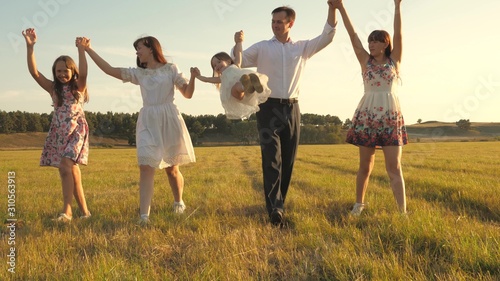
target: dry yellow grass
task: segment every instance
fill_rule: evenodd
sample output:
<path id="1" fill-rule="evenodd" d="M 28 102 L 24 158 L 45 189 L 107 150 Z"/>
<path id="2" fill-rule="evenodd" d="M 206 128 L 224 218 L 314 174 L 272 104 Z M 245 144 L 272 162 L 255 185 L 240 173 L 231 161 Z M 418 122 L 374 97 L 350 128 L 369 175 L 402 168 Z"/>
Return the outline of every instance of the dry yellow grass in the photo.
<path id="1" fill-rule="evenodd" d="M 16 174 L 16 220 L 24 222 L 15 229 L 15 273 L 9 272 L 8 258 L 10 230 L 4 226 L 0 243 L 3 268 L 0 272 L 0 280 L 307 280 L 498 280 L 500 276 L 500 208 L 499 187 L 500 147 L 497 142 L 463 143 L 426 143 L 407 145 L 404 150 L 403 163 L 407 188 L 409 217 L 400 216 L 388 185 L 381 152 L 377 152 L 376 164 L 367 195 L 369 207 L 360 218 L 352 218 L 348 214 L 354 199 L 354 183 L 357 166 L 357 149 L 348 145 L 300 146 L 292 183 L 286 205 L 287 228 L 281 229 L 271 227 L 266 216 L 261 185 L 260 152 L 257 146 L 238 147 L 196 148 L 197 162 L 180 168 L 186 179 L 185 200 L 188 208 L 185 214 L 177 216 L 172 213 L 172 198 L 165 174 L 157 171 L 150 227 L 140 227 L 135 223 L 138 218 L 138 172 L 134 149 L 92 149 L 89 166 L 82 168 L 84 187 L 93 217 L 86 221 L 75 219 L 70 225 L 59 225 L 52 222 L 62 204 L 60 184 L 56 169 L 38 167 L 40 150 L 0 151 L 0 179 L 6 184 L 10 170 Z M 7 220 L 7 188 L 0 190 L 0 209 Z"/>

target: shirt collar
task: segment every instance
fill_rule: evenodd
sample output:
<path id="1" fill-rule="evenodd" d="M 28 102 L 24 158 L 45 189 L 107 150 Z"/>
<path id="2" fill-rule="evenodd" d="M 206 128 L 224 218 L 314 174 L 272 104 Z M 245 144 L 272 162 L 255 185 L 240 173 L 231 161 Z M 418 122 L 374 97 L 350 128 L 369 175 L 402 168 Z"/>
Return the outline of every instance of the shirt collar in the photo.
<path id="1" fill-rule="evenodd" d="M 270 41 L 274 41 L 280 43 L 282 43 L 275 37 L 277 36 L 273 36 Z M 289 43 L 293 43 L 293 41 L 291 37 L 290 36 L 288 42 L 287 42 L 284 44 Z"/>

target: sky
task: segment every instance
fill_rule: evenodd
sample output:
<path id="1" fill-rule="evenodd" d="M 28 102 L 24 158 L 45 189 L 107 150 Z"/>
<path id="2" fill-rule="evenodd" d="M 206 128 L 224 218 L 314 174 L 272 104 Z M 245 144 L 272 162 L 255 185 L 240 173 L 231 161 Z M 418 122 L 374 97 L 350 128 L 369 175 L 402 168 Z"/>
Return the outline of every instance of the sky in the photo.
<path id="1" fill-rule="evenodd" d="M 132 44 L 137 38 L 148 35 L 156 37 L 161 43 L 164 54 L 188 77 L 190 67 L 197 66 L 205 76 L 211 76 L 210 58 L 217 52 L 230 51 L 234 44 L 234 33 L 242 29 L 245 33 L 244 48 L 273 36 L 271 28 L 271 11 L 278 6 L 287 5 L 296 10 L 297 18 L 290 34 L 293 40 L 310 39 L 320 34 L 326 21 L 328 8 L 326 0 L 156 0 L 142 1 L 120 0 L 50 0 L 24 1 L 9 0 L 2 2 L 0 13 L 0 61 L 4 64 L 0 69 L 0 110 L 48 113 L 52 111 L 50 96 L 31 77 L 27 68 L 25 43 L 20 31 L 33 26 L 38 35 L 35 51 L 39 71 L 52 80 L 51 68 L 55 59 L 63 54 L 78 58 L 74 42 L 77 35 L 90 38 L 93 49 L 114 67 L 135 67 L 135 51 Z M 416 124 L 417 120 L 455 122 L 461 119 L 468 119 L 472 122 L 500 122 L 500 33 L 499 0 L 470 1 L 460 0 L 402 0 L 403 37 L 403 56 L 400 73 L 402 80 L 399 97 L 406 124 Z M 351 118 L 363 92 L 360 68 L 338 11 L 337 31 L 332 43 L 309 60 L 302 78 L 299 99 L 302 113 L 337 116 L 343 121 Z M 87 83 L 90 99 L 84 110 L 95 112 L 133 113 L 139 111 L 142 105 L 139 87 L 104 74 L 87 55 L 89 70 Z M 345 7 L 362 41 L 366 42 L 367 35 L 374 29 L 385 29 L 392 35 L 394 4 L 393 0 L 344 0 Z M 217 89 L 212 85 L 197 80 L 193 98 L 187 101 L 177 90 L 175 102 L 181 112 L 193 116 L 224 113 Z"/>

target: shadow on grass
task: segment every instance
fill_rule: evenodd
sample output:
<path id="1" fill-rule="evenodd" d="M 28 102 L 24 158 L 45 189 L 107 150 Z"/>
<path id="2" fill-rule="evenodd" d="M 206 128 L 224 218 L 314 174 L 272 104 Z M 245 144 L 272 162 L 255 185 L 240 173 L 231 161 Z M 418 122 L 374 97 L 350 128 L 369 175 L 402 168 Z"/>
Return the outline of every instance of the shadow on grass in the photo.
<path id="1" fill-rule="evenodd" d="M 263 203 L 262 205 L 241 206 L 240 208 L 233 208 L 234 212 L 233 215 L 243 217 L 249 218 L 253 221 L 257 222 L 263 226 L 270 226 L 271 224 L 267 211 Z M 295 229 L 295 222 L 291 216 L 287 216 L 286 211 L 284 214 L 284 219 L 283 224 L 277 226 L 272 226 L 277 229 L 290 230 Z M 292 209 L 294 208 L 289 208 Z"/>
<path id="2" fill-rule="evenodd" d="M 472 175 L 483 177 L 487 175 L 493 177 L 497 177 L 496 172 L 492 170 L 490 171 L 486 171 L 477 169 L 477 170 L 468 169 L 457 167 L 452 167 L 446 166 L 444 169 L 443 164 L 435 164 L 426 162 L 425 164 L 409 163 L 408 162 L 407 167 L 411 167 L 413 169 L 417 170 L 423 174 L 425 174 L 424 170 L 425 171 L 434 172 L 438 172 L 447 173 L 451 175 L 455 174 Z M 479 166 L 478 162 L 475 164 Z M 489 162 L 488 165 L 492 165 Z"/>
<path id="3" fill-rule="evenodd" d="M 420 182 L 407 182 L 408 186 L 412 186 L 412 198 L 420 198 L 429 202 L 436 202 L 442 204 L 448 209 L 456 213 L 461 216 L 465 215 L 476 218 L 478 220 L 484 222 L 492 222 L 500 223 L 500 209 L 495 205 L 496 209 L 491 206 L 486 205 L 485 203 L 473 198 L 467 197 L 463 193 L 459 188 L 433 184 L 432 186 L 426 186 Z"/>
<path id="4" fill-rule="evenodd" d="M 66 223 L 54 221 L 52 217 L 46 217 L 41 220 L 44 229 L 56 231 L 64 231 L 81 229 L 90 228 L 95 232 L 109 233 L 113 233 L 119 230 L 128 229 L 137 222 L 132 220 L 128 221 L 123 221 L 115 219 L 111 219 L 104 217 L 94 216 L 87 219 L 83 219 L 75 218 L 70 222 Z"/>

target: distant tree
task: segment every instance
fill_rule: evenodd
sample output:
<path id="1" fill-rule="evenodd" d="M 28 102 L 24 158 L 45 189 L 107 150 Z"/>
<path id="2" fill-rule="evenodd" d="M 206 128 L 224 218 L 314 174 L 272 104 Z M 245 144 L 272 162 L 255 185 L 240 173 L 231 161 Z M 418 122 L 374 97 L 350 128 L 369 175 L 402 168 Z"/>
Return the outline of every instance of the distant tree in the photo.
<path id="1" fill-rule="evenodd" d="M 93 135 L 96 129 L 97 119 L 96 113 L 92 112 L 85 111 L 85 115 L 87 123 L 88 123 L 90 135 L 91 134 Z"/>
<path id="2" fill-rule="evenodd" d="M 315 114 L 305 113 L 306 114 L 301 114 L 301 123 L 304 125 L 324 125 L 325 123 L 325 121 L 324 116 L 319 115 Z"/>
<path id="3" fill-rule="evenodd" d="M 43 132 L 48 132 L 50 128 L 51 120 L 52 122 L 53 113 L 48 114 L 46 113 L 42 113 L 41 116 L 42 133 Z"/>
<path id="4" fill-rule="evenodd" d="M 25 113 L 28 122 L 27 127 L 27 131 L 30 132 L 41 132 L 43 131 L 43 127 L 41 121 L 41 115 L 38 113 Z"/>
<path id="5" fill-rule="evenodd" d="M 320 127 L 319 125 L 305 124 L 302 127 L 301 125 L 300 143 L 303 144 L 319 143 L 320 135 Z"/>
<path id="6" fill-rule="evenodd" d="M 200 137 L 202 136 L 205 130 L 204 126 L 197 120 L 195 118 L 195 121 L 188 127 L 188 131 L 192 134 L 190 135 L 196 135 L 194 136 Z"/>
<path id="7" fill-rule="evenodd" d="M 215 127 L 214 122 L 215 124 L 216 117 L 213 115 L 201 115 L 196 117 L 196 120 L 199 121 L 202 126 L 206 129 L 212 129 Z"/>
<path id="8" fill-rule="evenodd" d="M 256 130 L 257 124 L 257 122 L 253 120 L 252 121 L 246 120 L 243 120 L 239 121 L 235 121 L 233 124 L 232 131 L 233 135 L 237 137 L 242 143 L 247 144 L 258 141 L 259 136 L 258 135 L 258 131 Z"/>
<path id="9" fill-rule="evenodd" d="M 135 141 L 135 131 L 137 122 L 138 114 L 139 113 L 135 113 L 133 114 L 126 114 L 123 121 L 123 125 L 124 129 L 123 128 L 124 135 L 128 137 L 130 139 L 134 139 Z"/>
<path id="10" fill-rule="evenodd" d="M 17 111 L 15 112 L 9 112 L 9 114 L 12 120 L 14 120 L 14 124 L 16 125 L 14 129 L 14 132 L 21 133 L 23 133 L 27 131 L 28 125 L 27 113 L 25 112 Z"/>
<path id="11" fill-rule="evenodd" d="M 181 114 L 184 120 L 185 124 L 188 129 L 189 131 L 189 129 L 196 120 L 196 117 L 182 113 Z"/>
<path id="12" fill-rule="evenodd" d="M 14 127 L 15 123 L 10 114 L 4 111 L 0 111 L 0 133 L 10 133 L 14 132 Z"/>
<path id="13" fill-rule="evenodd" d="M 342 129 L 349 129 L 352 124 L 352 122 L 348 117 L 344 122 L 342 126 Z"/>
<path id="14" fill-rule="evenodd" d="M 337 126 L 341 126 L 342 124 L 342 122 L 339 117 L 330 115 L 329 114 L 325 116 L 326 125 L 327 124 L 333 125 L 332 124 Z"/>
<path id="15" fill-rule="evenodd" d="M 113 123 L 113 113 L 109 111 L 105 114 L 98 112 L 96 116 L 97 118 L 97 123 L 93 124 L 96 126 L 94 134 L 96 134 L 99 136 L 111 136 L 115 134 L 116 134 L 115 127 Z"/>
<path id="16" fill-rule="evenodd" d="M 304 125 L 328 125 L 326 124 L 335 125 L 341 125 L 342 121 L 336 116 L 329 115 L 329 114 L 325 116 L 316 114 L 304 113 L 306 114 L 301 114 L 301 124 Z"/>
<path id="17" fill-rule="evenodd" d="M 126 128 L 123 125 L 124 121 L 123 120 L 125 116 L 125 114 L 123 113 L 114 113 L 111 119 L 111 121 L 115 129 L 113 133 L 116 136 L 122 136 L 126 135 L 125 130 L 126 132 Z"/>
<path id="18" fill-rule="evenodd" d="M 465 130 L 470 130 L 471 128 L 471 124 L 469 120 L 470 119 L 460 119 L 460 120 L 456 122 L 456 124 L 460 129 Z"/>
<path id="19" fill-rule="evenodd" d="M 231 121 L 227 119 L 226 115 L 222 114 L 218 114 L 214 121 L 214 129 L 215 129 L 217 133 L 226 134 L 231 131 Z"/>
<path id="20" fill-rule="evenodd" d="M 423 123 L 422 122 L 422 119 L 418 119 L 417 122 L 419 124 Z"/>
<path id="21" fill-rule="evenodd" d="M 333 143 L 340 143 L 342 138 L 341 137 L 341 125 L 327 125 L 323 126 L 317 125 L 306 124 L 301 127 L 300 142 L 302 144 L 311 144 L 324 143 L 322 144 L 328 143 L 332 144 Z"/>

